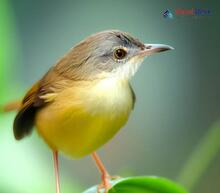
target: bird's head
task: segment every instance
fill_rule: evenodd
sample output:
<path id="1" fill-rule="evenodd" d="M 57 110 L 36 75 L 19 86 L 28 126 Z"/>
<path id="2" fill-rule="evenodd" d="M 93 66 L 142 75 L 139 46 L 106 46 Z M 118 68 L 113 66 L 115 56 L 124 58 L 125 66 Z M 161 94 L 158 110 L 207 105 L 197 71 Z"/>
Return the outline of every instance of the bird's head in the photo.
<path id="1" fill-rule="evenodd" d="M 69 71 L 74 70 L 74 76 L 77 75 L 78 79 L 92 79 L 112 77 L 116 77 L 128 79 L 134 75 L 140 65 L 146 57 L 151 55 L 155 53 L 161 52 L 173 49 L 172 47 L 167 45 L 161 44 L 145 44 L 141 42 L 137 39 L 133 37 L 128 33 L 116 30 L 111 30 L 107 31 L 100 32 L 90 36 L 71 49 L 69 53 L 58 63 L 58 67 L 64 67 L 64 64 L 67 64 L 64 69 Z M 67 61 L 62 63 L 62 60 Z"/>

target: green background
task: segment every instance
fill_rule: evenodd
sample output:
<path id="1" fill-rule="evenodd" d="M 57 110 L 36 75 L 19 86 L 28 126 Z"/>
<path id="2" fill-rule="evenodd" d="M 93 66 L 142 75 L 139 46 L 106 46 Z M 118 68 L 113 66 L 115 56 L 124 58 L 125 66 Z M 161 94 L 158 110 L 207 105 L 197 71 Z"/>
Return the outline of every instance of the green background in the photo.
<path id="1" fill-rule="evenodd" d="M 173 46 L 175 50 L 155 55 L 146 59 L 136 75 L 131 81 L 137 98 L 136 106 L 127 124 L 110 143 L 106 144 L 99 152 L 110 173 L 124 176 L 135 175 L 155 175 L 167 177 L 175 180 L 180 175 L 181 171 L 194 149 L 209 130 L 210 126 L 220 119 L 220 66 L 219 62 L 220 44 L 219 40 L 220 28 L 219 17 L 220 3 L 216 1 L 192 0 L 194 1 L 182 0 L 175 1 L 161 0 L 150 1 L 144 0 L 124 0 L 110 1 L 86 0 L 76 1 L 40 0 L 36 1 L 24 0 L 0 0 L 0 84 L 1 88 L 0 99 L 1 104 L 11 100 L 20 98 L 30 86 L 44 74 L 66 51 L 88 35 L 105 29 L 118 29 L 129 32 L 145 43 L 164 43 Z M 25 193 L 54 192 L 54 183 L 52 155 L 50 151 L 40 138 L 35 134 L 20 142 L 15 141 L 12 134 L 12 124 L 15 113 L 0 114 L 0 193 Z M 61 155 L 60 162 L 61 181 L 63 192 L 79 192 L 99 182 L 99 174 L 90 157 L 86 157 L 80 160 L 73 160 Z M 193 190 L 194 193 L 220 193 L 220 158 L 219 153 L 209 165 L 206 171 L 202 174 Z M 208 9 L 212 12 L 210 16 L 175 15 L 175 9 L 190 9 L 193 8 Z M 174 15 L 173 19 L 166 19 L 161 15 L 168 8 Z"/>

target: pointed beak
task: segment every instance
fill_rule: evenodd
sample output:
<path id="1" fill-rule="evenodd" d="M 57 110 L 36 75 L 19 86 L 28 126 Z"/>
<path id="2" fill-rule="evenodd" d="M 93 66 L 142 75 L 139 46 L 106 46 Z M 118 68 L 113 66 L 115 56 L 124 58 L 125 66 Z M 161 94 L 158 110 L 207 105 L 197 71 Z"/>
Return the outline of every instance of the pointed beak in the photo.
<path id="1" fill-rule="evenodd" d="M 138 53 L 138 55 L 143 56 L 149 56 L 155 53 L 157 53 L 169 50 L 173 50 L 174 48 L 168 45 L 162 44 L 145 44 L 145 48 Z"/>

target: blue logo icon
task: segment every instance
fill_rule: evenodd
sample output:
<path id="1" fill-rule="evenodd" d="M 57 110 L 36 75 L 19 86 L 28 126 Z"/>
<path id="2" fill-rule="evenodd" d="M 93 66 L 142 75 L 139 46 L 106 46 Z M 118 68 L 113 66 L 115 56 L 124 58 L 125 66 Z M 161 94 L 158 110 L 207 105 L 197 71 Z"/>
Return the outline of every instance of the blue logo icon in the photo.
<path id="1" fill-rule="evenodd" d="M 163 14 L 163 17 L 166 18 L 172 19 L 173 17 L 173 15 L 171 11 L 167 9 Z"/>

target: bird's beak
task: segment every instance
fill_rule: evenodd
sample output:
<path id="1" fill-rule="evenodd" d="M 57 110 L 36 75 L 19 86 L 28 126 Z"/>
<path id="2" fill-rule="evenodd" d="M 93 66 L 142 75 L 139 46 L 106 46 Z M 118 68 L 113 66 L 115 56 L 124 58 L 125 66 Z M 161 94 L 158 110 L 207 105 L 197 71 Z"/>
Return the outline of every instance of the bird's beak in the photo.
<path id="1" fill-rule="evenodd" d="M 174 48 L 168 45 L 162 44 L 144 44 L 145 46 L 146 47 L 137 54 L 140 56 L 149 56 L 155 53 L 161 52 L 169 50 L 173 50 Z"/>

